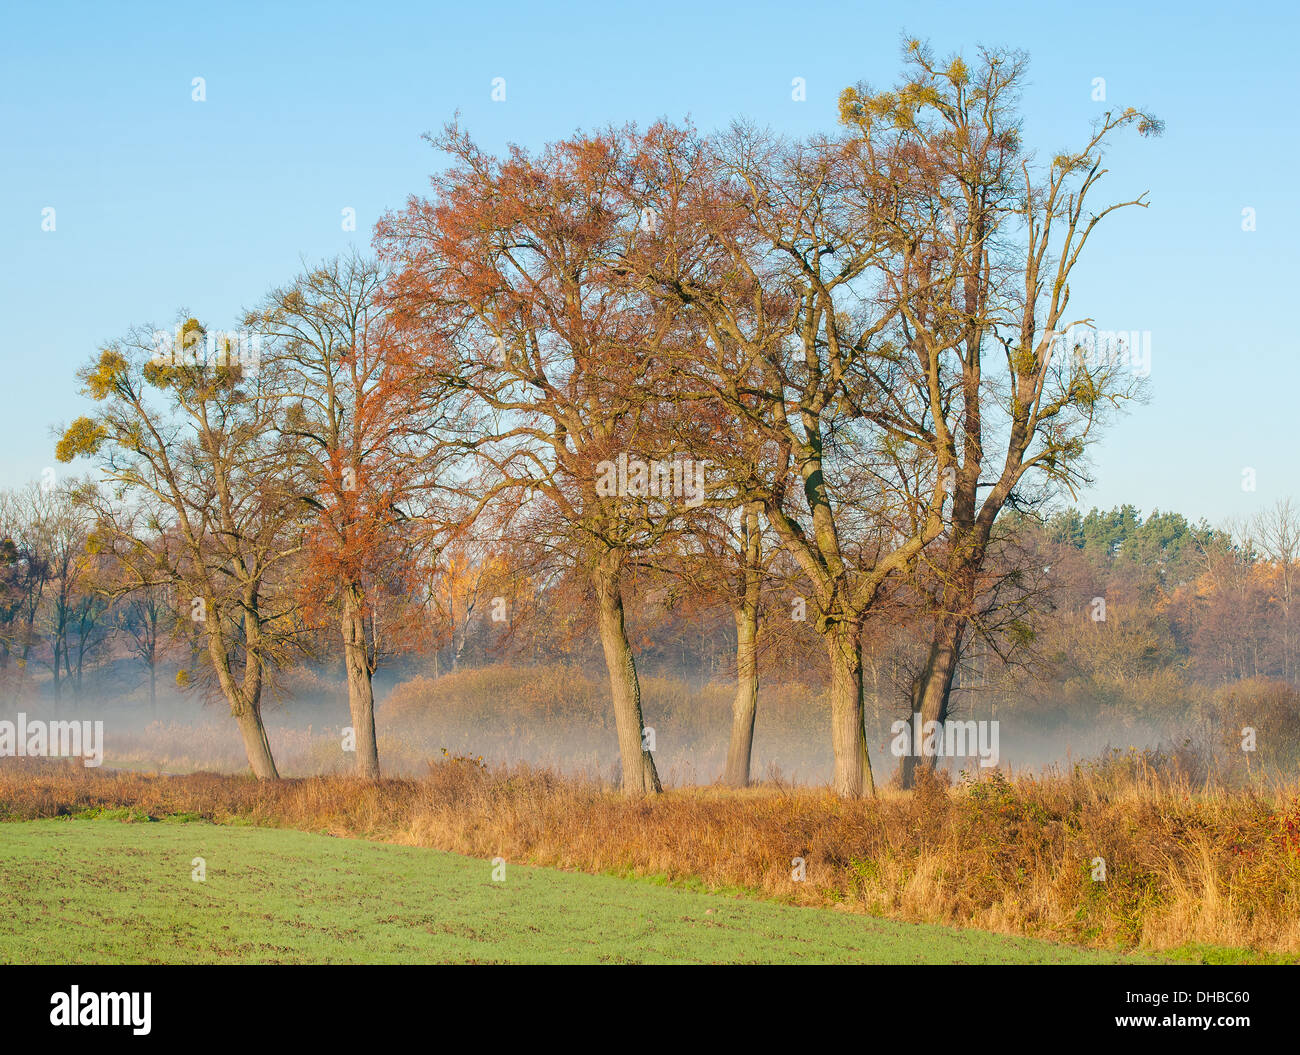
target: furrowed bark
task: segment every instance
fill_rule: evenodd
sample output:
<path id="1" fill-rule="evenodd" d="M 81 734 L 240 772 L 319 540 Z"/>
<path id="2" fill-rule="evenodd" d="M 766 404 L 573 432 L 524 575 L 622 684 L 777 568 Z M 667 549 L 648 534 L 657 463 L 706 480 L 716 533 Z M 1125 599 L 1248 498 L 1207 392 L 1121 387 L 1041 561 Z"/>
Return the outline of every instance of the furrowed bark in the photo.
<path id="1" fill-rule="evenodd" d="M 357 775 L 370 779 L 379 779 L 380 772 L 374 714 L 374 700 L 372 674 L 366 640 L 364 614 L 359 587 L 353 584 L 344 589 L 341 625 L 348 686 L 349 706 L 355 740 L 356 769 Z"/>
<path id="2" fill-rule="evenodd" d="M 831 714 L 834 767 L 833 785 L 835 793 L 843 798 L 871 797 L 876 793 L 866 744 L 862 690 L 863 675 L 859 624 L 855 622 L 838 622 L 827 628 L 827 642 L 831 667 Z"/>

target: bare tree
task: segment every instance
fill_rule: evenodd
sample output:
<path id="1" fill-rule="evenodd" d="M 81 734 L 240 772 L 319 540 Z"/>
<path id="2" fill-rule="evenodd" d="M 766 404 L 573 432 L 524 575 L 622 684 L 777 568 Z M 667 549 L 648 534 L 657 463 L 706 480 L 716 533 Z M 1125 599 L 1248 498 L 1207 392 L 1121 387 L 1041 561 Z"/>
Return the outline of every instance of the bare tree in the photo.
<path id="1" fill-rule="evenodd" d="M 1297 563 L 1300 559 L 1300 512 L 1291 498 L 1279 500 L 1271 507 L 1252 518 L 1250 529 L 1263 554 L 1275 567 L 1277 576 L 1282 638 L 1282 678 L 1292 681 L 1297 675 L 1292 621 L 1297 569 Z"/>
<path id="2" fill-rule="evenodd" d="M 30 530 L 43 557 L 48 579 L 37 614 L 35 629 L 48 651 L 44 661 L 51 670 L 55 707 L 62 703 L 67 682 L 71 681 L 79 692 L 86 659 L 103 645 L 109 628 L 101 621 L 109 605 L 93 584 L 95 559 L 87 548 L 90 537 L 91 519 L 76 499 L 81 485 L 75 480 L 41 493 L 31 508 L 35 514 Z"/>
<path id="3" fill-rule="evenodd" d="M 1068 316 L 1071 274 L 1099 222 L 1121 208 L 1146 205 L 1144 196 L 1089 211 L 1094 189 L 1104 174 L 1102 150 L 1117 131 L 1133 125 L 1145 135 L 1159 132 L 1159 121 L 1134 109 L 1105 113 L 1080 151 L 1058 155 L 1041 174 L 1023 148 L 1016 100 L 1026 61 L 1020 53 L 985 49 L 971 67 L 959 55 L 939 64 L 926 47 L 913 40 L 906 48 L 909 68 L 905 81 L 891 90 L 849 89 L 841 96 L 841 116 L 873 149 L 892 158 L 894 178 L 911 188 L 906 205 L 888 219 L 889 238 L 904 250 L 892 256 L 886 275 L 897 300 L 903 374 L 918 398 L 937 392 L 948 407 L 934 418 L 934 442 L 950 499 L 942 548 L 923 558 L 940 585 L 932 597 L 933 626 L 929 655 L 914 686 L 913 711 L 925 722 L 946 720 L 953 679 L 981 591 L 980 582 L 998 516 L 1031 477 L 1071 490 L 1086 477 L 1081 464 L 1089 439 L 1106 412 L 1140 395 L 1146 365 L 1138 348 L 1105 338 L 1086 349 L 1076 335 L 1093 320 Z M 863 408 L 866 416 L 886 429 L 895 429 L 899 417 L 889 405 Z M 903 783 L 909 784 L 916 759 L 906 756 Z"/>
<path id="4" fill-rule="evenodd" d="M 947 411 L 941 392 L 926 393 L 918 406 L 900 407 L 896 393 L 909 391 L 896 375 L 899 357 L 888 340 L 899 309 L 881 275 L 893 248 L 881 220 L 902 208 L 905 189 L 892 182 L 887 161 L 856 143 L 822 140 L 790 145 L 740 126 L 718 142 L 701 141 L 690 129 L 653 128 L 636 167 L 639 192 L 662 220 L 663 236 L 630 254 L 625 265 L 658 296 L 680 307 L 679 325 L 691 330 L 674 385 L 682 401 L 718 402 L 762 437 L 769 451 L 762 472 L 748 475 L 742 497 L 762 504 L 766 518 L 811 585 L 810 612 L 825 643 L 830 664 L 834 788 L 847 798 L 875 792 L 865 736 L 861 637 L 865 621 L 892 579 L 902 574 L 942 529 L 942 472 L 950 455 L 934 430 Z M 883 404 L 897 411 L 886 430 L 867 411 Z"/>
<path id="5" fill-rule="evenodd" d="M 284 396 L 273 371 L 258 371 L 252 344 L 237 346 L 229 334 L 208 334 L 195 319 L 187 319 L 172 342 L 150 329 L 139 329 L 107 347 L 81 374 L 87 394 L 103 406 L 95 416 L 79 418 L 67 429 L 55 452 L 62 462 L 81 456 L 97 457 L 106 485 L 84 495 L 96 515 L 95 533 L 103 552 L 115 559 L 124 579 L 137 588 L 170 586 L 201 631 L 214 679 L 240 729 L 250 766 L 259 779 L 279 777 L 260 712 L 268 675 L 298 651 L 300 627 L 288 563 L 301 552 L 304 482 L 297 476 L 302 454 L 276 427 Z"/>
<path id="6" fill-rule="evenodd" d="M 147 583 L 143 585 L 129 585 L 117 604 L 116 626 L 120 635 L 126 642 L 129 653 L 139 660 L 146 670 L 151 715 L 157 718 L 157 677 L 159 665 L 167 654 L 171 638 L 170 632 L 177 622 L 177 616 L 169 600 L 171 589 L 170 584 Z"/>

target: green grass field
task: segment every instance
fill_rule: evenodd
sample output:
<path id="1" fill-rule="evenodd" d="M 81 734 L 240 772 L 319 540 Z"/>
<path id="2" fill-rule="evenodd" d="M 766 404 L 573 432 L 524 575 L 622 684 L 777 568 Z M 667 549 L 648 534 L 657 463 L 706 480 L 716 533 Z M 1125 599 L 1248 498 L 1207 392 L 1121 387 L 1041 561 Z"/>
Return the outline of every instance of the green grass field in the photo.
<path id="1" fill-rule="evenodd" d="M 7 963 L 230 962 L 690 962 L 1059 963 L 1116 962 L 1114 956 L 1037 941 L 958 929 L 884 921 L 833 910 L 801 908 L 703 893 L 648 882 L 507 865 L 505 882 L 492 881 L 492 863 L 449 853 L 283 830 L 189 822 L 64 819 L 0 824 L 0 961 Z M 195 856 L 206 861 L 206 882 L 190 877 Z"/>

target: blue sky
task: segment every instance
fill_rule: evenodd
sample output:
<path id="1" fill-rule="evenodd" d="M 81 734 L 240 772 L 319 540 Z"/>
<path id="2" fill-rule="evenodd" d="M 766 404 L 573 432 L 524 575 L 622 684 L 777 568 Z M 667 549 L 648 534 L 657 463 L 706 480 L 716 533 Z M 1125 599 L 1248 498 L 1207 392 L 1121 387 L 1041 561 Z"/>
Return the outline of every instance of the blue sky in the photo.
<path id="1" fill-rule="evenodd" d="M 1103 107 L 1132 104 L 1154 110 L 1168 125 L 1161 140 L 1127 139 L 1109 154 L 1108 194 L 1127 197 L 1148 189 L 1152 207 L 1115 216 L 1100 229 L 1073 286 L 1073 302 L 1106 329 L 1151 331 L 1153 400 L 1110 428 L 1093 456 L 1097 482 L 1081 503 L 1173 509 L 1217 522 L 1299 494 L 1295 432 L 1300 350 L 1287 323 L 1300 221 L 1293 180 L 1300 167 L 1294 41 L 1300 20 L 1289 4 L 964 3 L 697 3 L 207 5 L 10 3 L 0 47 L 0 345 L 0 487 L 15 487 L 54 465 L 52 428 L 84 411 L 73 374 L 98 347 L 136 323 L 169 324 L 181 306 L 218 328 L 236 325 L 240 310 L 309 261 L 370 242 L 370 229 L 381 212 L 424 190 L 438 157 L 419 137 L 460 111 L 463 123 L 484 146 L 539 145 L 585 126 L 690 116 L 704 130 L 743 115 L 792 135 L 834 127 L 837 92 L 850 83 L 894 81 L 904 32 L 929 40 L 940 53 L 984 43 L 1025 48 L 1032 58 L 1025 108 L 1028 140 L 1045 153 L 1079 142 Z M 807 101 L 791 101 L 793 77 L 806 78 Z M 341 210 L 356 209 L 357 232 L 342 231 Z M 490 100 L 495 77 L 506 78 L 506 102 Z M 1091 99 L 1096 76 L 1106 78 L 1106 104 Z M 193 78 L 205 78 L 206 102 L 192 101 Z M 1256 231 L 1242 231 L 1242 209 L 1255 209 Z M 42 209 L 55 208 L 55 231 L 42 231 Z M 1255 469 L 1256 491 L 1241 490 L 1245 467 Z"/>

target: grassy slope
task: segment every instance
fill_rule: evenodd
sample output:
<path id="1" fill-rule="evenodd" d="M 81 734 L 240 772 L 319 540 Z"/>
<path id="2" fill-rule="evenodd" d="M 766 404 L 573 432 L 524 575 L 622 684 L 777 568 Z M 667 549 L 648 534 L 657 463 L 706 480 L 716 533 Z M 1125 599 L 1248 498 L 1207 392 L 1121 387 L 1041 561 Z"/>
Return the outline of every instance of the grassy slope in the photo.
<path id="1" fill-rule="evenodd" d="M 282 830 L 189 823 L 64 819 L 0 824 L 0 962 L 711 962 L 1056 963 L 1115 962 L 1115 956 L 1038 941 L 935 926 L 896 923 L 841 912 L 756 902 L 613 878 L 510 865 L 505 883 L 492 882 L 490 862 L 448 853 Z M 206 858 L 207 882 L 191 880 L 191 859 Z"/>

